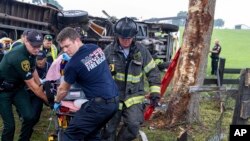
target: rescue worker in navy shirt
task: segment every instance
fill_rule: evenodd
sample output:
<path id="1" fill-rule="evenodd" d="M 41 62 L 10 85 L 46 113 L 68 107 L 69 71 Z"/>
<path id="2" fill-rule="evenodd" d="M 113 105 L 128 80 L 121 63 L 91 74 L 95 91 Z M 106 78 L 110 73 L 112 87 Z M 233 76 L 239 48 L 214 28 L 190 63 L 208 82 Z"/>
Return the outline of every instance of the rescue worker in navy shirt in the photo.
<path id="1" fill-rule="evenodd" d="M 107 125 L 103 133 L 103 140 L 112 141 L 131 141 L 135 139 L 138 135 L 140 126 L 144 120 L 144 102 L 145 98 L 144 83 L 144 77 L 146 76 L 149 83 L 150 99 L 152 105 L 157 106 L 160 99 L 160 82 L 161 84 L 160 72 L 148 50 L 141 44 L 136 42 L 135 39 L 138 30 L 137 25 L 132 19 L 126 17 L 119 20 L 114 26 L 114 32 L 116 37 L 113 43 L 106 47 L 104 51 L 105 54 L 112 73 L 120 92 L 120 101 L 119 110 L 116 114 Z M 116 130 L 122 118 L 123 120 L 123 124 L 118 133 L 118 135 L 116 138 Z"/>
<path id="2" fill-rule="evenodd" d="M 101 48 L 93 44 L 86 44 L 84 45 L 80 39 L 79 33 L 72 28 L 66 27 L 57 35 L 57 40 L 60 45 L 61 49 L 71 57 L 69 61 L 66 65 L 64 71 L 64 81 L 59 85 L 55 99 L 54 110 L 58 109 L 60 104 L 58 104 L 67 94 L 72 84 L 77 83 L 81 86 L 84 93 L 86 97 L 89 101 L 85 103 L 81 106 L 80 110 L 76 112 L 73 118 L 70 122 L 68 126 L 63 135 L 63 140 L 66 141 L 100 141 L 101 139 L 100 134 L 100 130 L 113 115 L 114 115 L 118 108 L 118 89 L 112 77 L 104 54 Z"/>
<path id="3" fill-rule="evenodd" d="M 211 75 L 217 75 L 218 64 L 220 52 L 221 52 L 221 47 L 219 43 L 219 41 L 217 38 L 215 41 L 215 44 L 211 51 L 210 50 L 211 56 L 211 67 L 212 67 L 211 71 Z"/>
<path id="4" fill-rule="evenodd" d="M 12 108 L 12 104 L 14 105 L 22 118 L 22 123 L 21 132 L 19 136 L 19 141 L 29 141 L 32 133 L 32 129 L 34 125 L 34 116 L 35 112 L 32 107 L 31 102 L 30 96 L 25 89 L 25 85 L 37 96 L 47 103 L 47 98 L 44 92 L 42 87 L 40 87 L 40 83 L 38 75 L 35 69 L 35 55 L 37 55 L 43 39 L 42 34 L 35 30 L 31 30 L 27 33 L 27 37 L 24 40 L 24 44 L 20 44 L 20 46 L 16 47 L 6 54 L 4 56 L 0 64 L 0 113 L 3 120 L 3 126 L 4 124 L 1 140 L 4 141 L 13 141 L 15 130 L 15 125 L 13 112 Z"/>

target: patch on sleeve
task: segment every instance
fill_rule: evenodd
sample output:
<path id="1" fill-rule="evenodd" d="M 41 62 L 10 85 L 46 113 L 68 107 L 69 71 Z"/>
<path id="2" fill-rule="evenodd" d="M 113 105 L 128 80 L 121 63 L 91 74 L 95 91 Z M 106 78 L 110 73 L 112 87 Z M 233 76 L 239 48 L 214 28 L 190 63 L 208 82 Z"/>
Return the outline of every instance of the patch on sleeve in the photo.
<path id="1" fill-rule="evenodd" d="M 27 60 L 25 60 L 21 62 L 21 64 L 22 70 L 26 72 L 30 71 L 30 62 Z"/>

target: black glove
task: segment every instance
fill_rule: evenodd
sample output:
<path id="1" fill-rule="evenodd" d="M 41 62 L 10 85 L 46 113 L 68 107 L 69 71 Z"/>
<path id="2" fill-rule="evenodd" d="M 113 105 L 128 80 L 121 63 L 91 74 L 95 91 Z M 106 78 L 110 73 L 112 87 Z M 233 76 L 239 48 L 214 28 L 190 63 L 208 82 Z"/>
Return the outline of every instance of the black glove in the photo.
<path id="1" fill-rule="evenodd" d="M 150 100 L 150 105 L 154 106 L 155 107 L 160 106 L 158 104 L 160 100 L 160 94 L 156 93 L 151 93 L 149 98 Z"/>
<path id="2" fill-rule="evenodd" d="M 50 107 L 52 110 L 53 108 L 54 102 L 54 98 L 56 94 L 56 92 L 53 87 L 53 83 L 56 83 L 51 81 L 46 81 L 43 85 L 43 90 L 45 91 L 48 101 L 49 102 L 45 104 Z"/>

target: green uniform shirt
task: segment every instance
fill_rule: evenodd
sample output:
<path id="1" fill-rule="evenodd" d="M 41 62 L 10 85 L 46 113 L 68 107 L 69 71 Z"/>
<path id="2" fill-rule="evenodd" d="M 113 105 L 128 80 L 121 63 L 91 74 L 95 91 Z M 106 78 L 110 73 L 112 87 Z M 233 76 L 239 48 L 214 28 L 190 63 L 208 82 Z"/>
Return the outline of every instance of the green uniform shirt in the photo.
<path id="1" fill-rule="evenodd" d="M 20 47 L 16 47 L 6 54 L 4 56 L 0 64 L 0 77 L 4 79 L 5 81 L 10 82 L 17 84 L 21 84 L 24 83 L 24 80 L 28 80 L 32 78 L 32 74 L 35 68 L 35 56 L 30 54 L 29 53 L 25 46 L 22 44 L 18 46 Z"/>

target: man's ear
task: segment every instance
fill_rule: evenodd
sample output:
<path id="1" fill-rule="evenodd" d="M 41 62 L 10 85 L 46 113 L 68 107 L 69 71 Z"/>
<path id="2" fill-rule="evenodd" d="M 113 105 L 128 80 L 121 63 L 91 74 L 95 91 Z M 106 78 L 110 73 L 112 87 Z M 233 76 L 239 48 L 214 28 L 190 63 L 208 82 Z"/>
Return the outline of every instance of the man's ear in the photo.
<path id="1" fill-rule="evenodd" d="M 78 44 L 80 47 L 82 44 L 82 42 L 80 38 L 77 38 L 74 42 Z"/>
<path id="2" fill-rule="evenodd" d="M 26 35 L 23 39 L 23 42 L 26 43 L 27 42 L 27 38 Z"/>
<path id="3" fill-rule="evenodd" d="M 81 39 L 79 38 L 76 39 L 77 42 L 81 42 Z"/>

